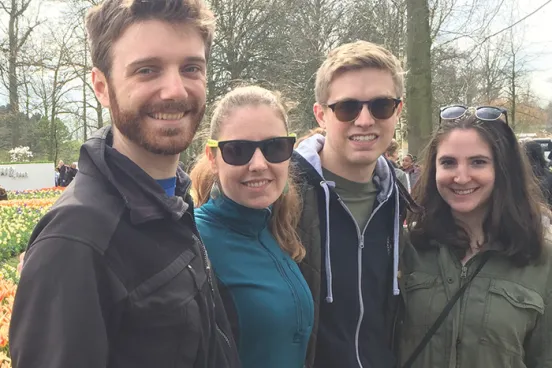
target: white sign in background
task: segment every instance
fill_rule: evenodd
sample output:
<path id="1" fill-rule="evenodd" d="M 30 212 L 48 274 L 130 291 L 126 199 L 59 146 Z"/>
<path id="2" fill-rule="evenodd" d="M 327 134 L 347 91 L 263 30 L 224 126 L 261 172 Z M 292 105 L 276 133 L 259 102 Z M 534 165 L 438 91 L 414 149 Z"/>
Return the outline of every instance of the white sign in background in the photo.
<path id="1" fill-rule="evenodd" d="M 4 187 L 7 190 L 22 190 L 39 189 L 53 187 L 55 184 L 55 168 L 54 163 L 30 163 L 26 164 L 18 164 L 0 165 L 0 186 Z"/>

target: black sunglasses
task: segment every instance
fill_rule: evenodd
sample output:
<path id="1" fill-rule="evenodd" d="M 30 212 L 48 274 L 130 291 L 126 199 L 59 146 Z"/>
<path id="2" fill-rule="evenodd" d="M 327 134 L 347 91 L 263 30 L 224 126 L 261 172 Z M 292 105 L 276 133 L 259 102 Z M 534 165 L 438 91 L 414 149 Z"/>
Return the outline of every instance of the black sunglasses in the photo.
<path id="1" fill-rule="evenodd" d="M 281 163 L 291 158 L 296 140 L 296 134 L 290 134 L 289 136 L 273 138 L 260 141 L 239 140 L 219 141 L 209 139 L 206 146 L 213 148 L 219 148 L 223 159 L 227 164 L 235 166 L 241 166 L 247 164 L 252 158 L 257 148 L 259 148 L 267 161 L 271 163 Z"/>
<path id="2" fill-rule="evenodd" d="M 507 110 L 503 108 L 499 107 L 491 106 L 480 106 L 475 108 L 475 115 L 479 120 L 488 121 L 493 121 L 500 120 L 502 114 L 504 115 L 506 124 L 508 124 L 508 119 Z M 466 114 L 469 109 L 469 107 L 462 105 L 452 105 L 444 107 L 440 108 L 439 120 L 439 124 L 441 124 L 441 120 L 450 120 L 457 119 L 462 117 Z"/>
<path id="3" fill-rule="evenodd" d="M 396 109 L 401 102 L 401 98 L 387 98 L 383 97 L 381 98 L 377 98 L 367 101 L 362 101 L 351 99 L 336 102 L 336 103 L 325 105 L 332 110 L 339 121 L 349 123 L 355 121 L 360 114 L 364 105 L 367 105 L 369 111 L 373 118 L 382 120 L 390 118 L 394 113 Z"/>

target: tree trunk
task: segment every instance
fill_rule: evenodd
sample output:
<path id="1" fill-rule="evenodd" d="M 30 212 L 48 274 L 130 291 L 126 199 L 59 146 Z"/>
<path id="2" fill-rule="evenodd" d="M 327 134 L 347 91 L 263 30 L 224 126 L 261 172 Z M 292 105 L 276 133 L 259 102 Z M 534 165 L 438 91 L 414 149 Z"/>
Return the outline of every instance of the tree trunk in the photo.
<path id="1" fill-rule="evenodd" d="M 19 111 L 19 99 L 18 92 L 17 69 L 17 59 L 19 46 L 18 43 L 18 19 L 17 15 L 18 9 L 18 4 L 16 0 L 11 0 L 11 12 L 7 15 L 9 16 L 8 35 L 9 43 L 8 72 L 8 81 L 9 97 L 10 111 L 16 115 Z"/>
<path id="2" fill-rule="evenodd" d="M 8 83 L 9 105 L 9 113 L 11 116 L 10 122 L 11 138 L 11 146 L 16 148 L 19 144 L 19 128 L 18 124 L 19 102 L 17 74 L 17 53 L 18 49 L 17 26 L 17 19 L 14 15 L 17 11 L 17 2 L 14 0 L 11 1 L 11 13 L 9 14 L 8 37 L 9 46 L 8 65 Z"/>
<path id="3" fill-rule="evenodd" d="M 515 132 L 516 130 L 516 83 L 517 79 L 516 70 L 516 55 L 514 52 L 512 56 L 513 58 L 512 62 L 511 79 L 511 111 L 509 119 L 510 118 L 511 119 L 510 123 L 513 131 Z"/>
<path id="4" fill-rule="evenodd" d="M 84 65 L 82 71 L 83 76 L 82 77 L 83 85 L 82 85 L 83 111 L 82 115 L 83 121 L 83 141 L 87 141 L 88 136 L 87 111 L 87 96 L 86 89 L 87 91 L 87 86 L 85 82 L 87 77 L 88 72 L 87 63 L 87 53 L 88 49 L 87 38 L 85 35 L 84 42 Z"/>
<path id="5" fill-rule="evenodd" d="M 96 110 L 97 118 L 97 129 L 101 129 L 104 125 L 103 118 L 103 108 L 100 102 L 99 101 L 95 101 L 97 102 Z"/>
<path id="6" fill-rule="evenodd" d="M 407 107 L 408 132 L 409 152 L 418 155 L 429 139 L 432 131 L 432 101 L 431 78 L 431 35 L 429 21 L 429 12 L 427 0 L 407 0 L 407 63 L 409 72 L 407 82 Z"/>

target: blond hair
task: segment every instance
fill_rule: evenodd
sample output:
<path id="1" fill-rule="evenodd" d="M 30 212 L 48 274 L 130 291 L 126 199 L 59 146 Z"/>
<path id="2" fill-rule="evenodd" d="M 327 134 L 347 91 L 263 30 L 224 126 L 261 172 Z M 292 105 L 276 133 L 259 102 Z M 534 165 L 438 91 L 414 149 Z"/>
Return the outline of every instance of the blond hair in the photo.
<path id="1" fill-rule="evenodd" d="M 391 74 L 395 87 L 396 97 L 402 97 L 404 93 L 404 71 L 399 60 L 389 51 L 380 45 L 365 41 L 356 41 L 356 42 L 344 44 L 330 51 L 327 57 L 316 73 L 315 92 L 316 101 L 320 104 L 324 104 L 328 102 L 330 91 L 330 85 L 335 78 L 345 72 L 367 68 L 372 68 L 387 71 Z"/>
<path id="2" fill-rule="evenodd" d="M 389 145 L 386 150 L 386 154 L 389 156 L 391 156 L 395 153 L 396 153 L 399 148 L 399 146 L 398 142 L 394 139 L 392 139 Z"/>
<path id="3" fill-rule="evenodd" d="M 310 130 L 298 139 L 295 145 L 296 149 L 304 140 L 306 140 L 311 137 L 318 134 L 321 135 L 325 136 L 326 134 L 326 130 L 320 127 L 317 127 Z"/>
<path id="4" fill-rule="evenodd" d="M 143 21 L 155 19 L 177 24 L 182 23 L 191 25 L 198 30 L 204 40 L 206 52 L 205 58 L 209 56 L 215 29 L 215 19 L 213 13 L 208 9 L 203 0 L 105 0 L 104 2 L 90 9 L 85 20 L 91 51 L 92 63 L 108 77 L 110 76 L 112 64 L 112 57 L 111 50 L 113 45 L 121 36 L 126 29 L 133 24 Z"/>
<path id="5" fill-rule="evenodd" d="M 305 257 L 305 250 L 296 231 L 299 221 L 302 208 L 300 197 L 294 178 L 292 166 L 290 168 L 287 189 L 280 196 L 273 205 L 271 218 L 269 224 L 270 230 L 281 248 L 291 256 L 297 263 Z M 286 108 L 279 94 L 257 86 L 246 86 L 236 88 L 224 96 L 217 104 L 212 115 L 210 126 L 209 138 L 218 140 L 223 123 L 232 113 L 235 109 L 248 106 L 267 106 L 272 108 L 281 118 L 289 133 L 288 118 Z M 211 169 L 211 165 L 207 156 L 202 154 L 192 169 L 190 174 L 192 181 L 192 191 L 195 203 L 198 207 L 206 203 L 210 197 L 211 190 L 218 179 Z"/>

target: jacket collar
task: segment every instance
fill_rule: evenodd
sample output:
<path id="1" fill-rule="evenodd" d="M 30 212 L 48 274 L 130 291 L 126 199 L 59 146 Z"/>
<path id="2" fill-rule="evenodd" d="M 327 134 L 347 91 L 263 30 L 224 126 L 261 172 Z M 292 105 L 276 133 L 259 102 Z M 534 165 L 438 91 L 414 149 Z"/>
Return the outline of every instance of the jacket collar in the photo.
<path id="1" fill-rule="evenodd" d="M 185 212 L 193 207 L 187 194 L 191 181 L 179 164 L 176 174 L 177 180 L 175 196 L 169 197 L 158 183 L 135 163 L 112 147 L 113 138 L 111 126 L 107 126 L 98 131 L 82 146 L 80 151 L 79 166 L 81 174 L 89 175 L 106 181 L 116 189 L 124 201 L 126 206 L 130 211 L 131 222 L 136 225 L 149 221 L 170 218 L 177 221 L 183 216 Z"/>
<path id="2" fill-rule="evenodd" d="M 213 191 L 209 200 L 202 208 L 208 214 L 215 217 L 227 226 L 236 231 L 242 234 L 250 236 L 257 236 L 267 227 L 272 214 L 271 207 L 260 209 L 254 209 L 246 207 L 235 202 L 219 191 Z"/>

